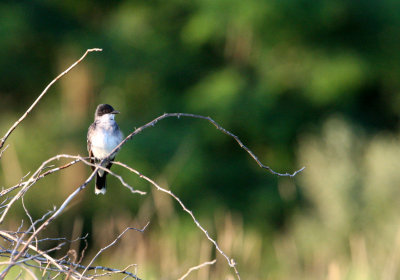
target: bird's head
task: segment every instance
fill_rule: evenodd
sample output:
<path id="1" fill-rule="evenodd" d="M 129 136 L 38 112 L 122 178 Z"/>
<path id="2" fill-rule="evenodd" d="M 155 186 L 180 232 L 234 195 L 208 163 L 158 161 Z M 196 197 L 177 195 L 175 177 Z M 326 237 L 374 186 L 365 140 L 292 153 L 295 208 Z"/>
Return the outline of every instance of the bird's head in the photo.
<path id="1" fill-rule="evenodd" d="M 112 119 L 113 121 L 115 114 L 119 114 L 120 112 L 114 109 L 111 105 L 107 104 L 100 104 L 99 106 L 98 104 L 95 114 L 95 119 L 103 118 Z"/>

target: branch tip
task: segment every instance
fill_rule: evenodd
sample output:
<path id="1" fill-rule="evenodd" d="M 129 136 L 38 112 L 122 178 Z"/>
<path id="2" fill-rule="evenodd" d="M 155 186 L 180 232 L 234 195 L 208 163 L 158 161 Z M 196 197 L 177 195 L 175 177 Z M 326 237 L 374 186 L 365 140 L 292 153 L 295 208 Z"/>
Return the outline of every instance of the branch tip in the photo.
<path id="1" fill-rule="evenodd" d="M 92 48 L 87 50 L 89 52 L 100 52 L 104 50 L 101 48 Z"/>

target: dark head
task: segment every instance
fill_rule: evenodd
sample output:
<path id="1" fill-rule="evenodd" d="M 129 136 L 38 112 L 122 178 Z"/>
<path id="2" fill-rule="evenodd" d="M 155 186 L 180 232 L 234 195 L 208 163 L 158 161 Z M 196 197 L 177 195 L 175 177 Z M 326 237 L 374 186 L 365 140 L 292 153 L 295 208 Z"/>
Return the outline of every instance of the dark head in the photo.
<path id="1" fill-rule="evenodd" d="M 119 114 L 119 111 L 116 111 L 111 105 L 107 104 L 100 104 L 99 106 L 98 104 L 95 114 L 95 118 L 98 117 L 100 117 L 106 114 Z"/>

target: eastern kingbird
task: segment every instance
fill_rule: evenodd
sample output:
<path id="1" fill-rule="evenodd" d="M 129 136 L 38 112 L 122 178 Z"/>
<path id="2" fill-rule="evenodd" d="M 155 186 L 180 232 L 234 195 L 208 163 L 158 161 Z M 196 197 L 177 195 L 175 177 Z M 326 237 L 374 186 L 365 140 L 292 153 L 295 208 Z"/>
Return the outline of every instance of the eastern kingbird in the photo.
<path id="1" fill-rule="evenodd" d="M 115 115 L 119 113 L 111 106 L 107 104 L 99 104 L 96 110 L 94 121 L 89 127 L 87 137 L 87 147 L 91 163 L 99 163 L 107 157 L 112 151 L 123 139 L 123 135 L 119 127 L 114 119 Z M 100 193 L 105 194 L 106 192 L 106 178 L 107 172 L 101 169 L 99 169 L 96 175 L 95 188 L 95 193 L 96 195 Z M 113 153 L 110 157 L 108 161 L 104 162 L 102 166 L 110 169 L 112 165 L 110 161 L 115 158 L 116 153 Z M 92 170 L 94 170 L 95 166 L 91 166 Z M 91 158 L 94 157 L 94 160 Z"/>

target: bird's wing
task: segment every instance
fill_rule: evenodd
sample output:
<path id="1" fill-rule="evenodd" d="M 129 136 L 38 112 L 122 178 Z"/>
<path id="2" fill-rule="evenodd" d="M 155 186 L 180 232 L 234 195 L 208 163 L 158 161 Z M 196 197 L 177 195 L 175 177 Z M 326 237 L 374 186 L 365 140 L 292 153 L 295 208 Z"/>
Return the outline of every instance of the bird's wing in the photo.
<path id="1" fill-rule="evenodd" d="M 91 148 L 91 143 L 89 135 L 93 134 L 93 133 L 95 129 L 96 124 L 94 123 L 92 123 L 89 128 L 88 130 L 87 139 L 87 146 L 88 154 L 90 158 L 90 162 L 93 163 L 94 163 L 93 154 Z M 96 168 L 93 166 L 91 166 L 91 169 L 93 170 Z"/>

